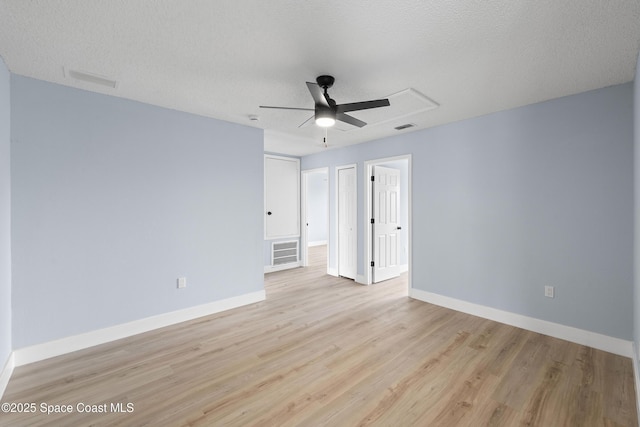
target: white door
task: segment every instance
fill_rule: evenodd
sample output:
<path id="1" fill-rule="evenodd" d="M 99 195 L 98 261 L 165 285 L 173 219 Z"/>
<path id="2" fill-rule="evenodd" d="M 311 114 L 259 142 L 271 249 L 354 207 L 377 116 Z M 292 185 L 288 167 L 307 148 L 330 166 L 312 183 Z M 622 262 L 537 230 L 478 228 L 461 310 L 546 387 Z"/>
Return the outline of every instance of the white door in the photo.
<path id="1" fill-rule="evenodd" d="M 273 157 L 265 157 L 265 239 L 272 239 L 286 237 L 296 237 L 300 235 L 299 206 L 299 183 L 300 179 L 299 168 L 299 160 Z"/>
<path id="2" fill-rule="evenodd" d="M 356 275 L 356 232 L 357 234 L 356 211 L 357 206 L 356 195 L 356 174 L 355 167 L 338 169 L 338 275 L 349 278 L 355 279 Z"/>
<path id="3" fill-rule="evenodd" d="M 400 272 L 399 259 L 399 236 L 400 170 L 378 166 L 373 166 L 373 226 L 373 282 L 375 283 L 399 276 Z"/>

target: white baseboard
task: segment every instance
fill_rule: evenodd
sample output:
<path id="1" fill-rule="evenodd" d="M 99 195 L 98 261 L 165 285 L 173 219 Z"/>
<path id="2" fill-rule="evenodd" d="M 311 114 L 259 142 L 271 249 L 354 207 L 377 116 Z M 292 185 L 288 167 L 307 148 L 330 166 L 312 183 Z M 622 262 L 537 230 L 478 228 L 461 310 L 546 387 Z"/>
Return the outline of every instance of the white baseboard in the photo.
<path id="1" fill-rule="evenodd" d="M 409 268 L 409 265 L 407 264 L 403 264 L 405 265 L 400 265 L 400 272 L 401 274 L 407 272 L 408 272 Z"/>
<path id="2" fill-rule="evenodd" d="M 302 266 L 302 261 L 297 261 L 299 262 L 283 264 L 274 266 L 270 265 L 265 265 L 264 268 L 264 273 L 266 274 L 279 271 L 296 268 Z"/>
<path id="3" fill-rule="evenodd" d="M 640 353 L 638 348 L 638 344 L 634 343 L 632 345 L 633 353 L 632 357 L 633 367 L 635 382 L 636 405 L 638 420 L 640 420 L 640 367 L 638 359 L 638 356 L 640 356 Z"/>
<path id="4" fill-rule="evenodd" d="M 255 292 L 167 313 L 142 319 L 52 341 L 23 348 L 14 351 L 15 359 L 15 366 L 20 366 L 53 357 L 149 331 L 187 321 L 197 318 L 265 300 L 266 296 L 265 290 Z"/>
<path id="5" fill-rule="evenodd" d="M 327 274 L 336 277 L 338 277 L 338 273 L 337 268 L 333 268 L 327 267 Z"/>
<path id="6" fill-rule="evenodd" d="M 601 350 L 627 357 L 633 357 L 633 342 L 592 332 L 568 326 L 534 318 L 485 306 L 412 288 L 409 292 L 409 296 L 415 299 L 469 314 L 517 327 Z"/>
<path id="7" fill-rule="evenodd" d="M 320 246 L 327 245 L 327 241 L 325 240 L 321 240 L 323 241 L 318 241 L 308 242 L 307 246 L 310 247 Z"/>
<path id="8" fill-rule="evenodd" d="M 5 364 L 3 369 L 0 373 L 0 399 L 1 401 L 3 396 L 12 374 L 15 366 L 15 359 L 13 351 L 9 356 Z"/>

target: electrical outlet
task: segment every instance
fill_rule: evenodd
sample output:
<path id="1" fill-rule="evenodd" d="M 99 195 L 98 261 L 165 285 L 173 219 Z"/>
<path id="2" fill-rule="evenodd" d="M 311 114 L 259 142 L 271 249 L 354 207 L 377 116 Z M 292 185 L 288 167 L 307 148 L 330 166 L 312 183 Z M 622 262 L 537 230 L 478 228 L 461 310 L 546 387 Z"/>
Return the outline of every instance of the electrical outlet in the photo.
<path id="1" fill-rule="evenodd" d="M 554 298 L 554 287 L 552 286 L 545 286 L 544 289 L 544 293 L 545 297 L 552 298 Z"/>
<path id="2" fill-rule="evenodd" d="M 186 288 L 187 284 L 186 279 L 186 277 L 181 277 L 177 279 L 177 286 L 179 289 Z"/>

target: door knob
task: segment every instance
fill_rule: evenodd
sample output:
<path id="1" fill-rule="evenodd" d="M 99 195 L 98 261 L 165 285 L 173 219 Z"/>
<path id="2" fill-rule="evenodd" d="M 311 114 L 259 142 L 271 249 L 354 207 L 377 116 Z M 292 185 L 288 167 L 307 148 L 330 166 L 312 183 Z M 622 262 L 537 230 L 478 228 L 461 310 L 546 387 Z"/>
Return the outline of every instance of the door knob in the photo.
<path id="1" fill-rule="evenodd" d="M 403 228 L 401 226 L 397 226 L 397 230 L 401 230 Z"/>
<path id="2" fill-rule="evenodd" d="M 267 215 L 272 215 L 272 213 L 273 212 L 269 211 L 268 210 Z"/>

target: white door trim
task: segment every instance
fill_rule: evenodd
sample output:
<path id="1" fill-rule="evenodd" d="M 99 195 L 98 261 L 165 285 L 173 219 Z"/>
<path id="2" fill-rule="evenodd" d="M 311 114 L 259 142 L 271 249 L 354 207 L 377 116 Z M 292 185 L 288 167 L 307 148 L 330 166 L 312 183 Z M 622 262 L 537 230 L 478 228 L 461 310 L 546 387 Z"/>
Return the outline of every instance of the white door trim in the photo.
<path id="1" fill-rule="evenodd" d="M 308 175 L 314 173 L 325 173 L 327 177 L 327 199 L 326 203 L 327 209 L 327 222 L 326 226 L 327 234 L 327 240 L 326 244 L 327 250 L 327 273 L 329 273 L 329 248 L 331 241 L 331 236 L 329 232 L 329 214 L 330 210 L 329 177 L 329 168 L 325 167 L 312 169 L 301 171 L 302 186 L 301 184 L 301 216 L 302 220 L 301 227 L 301 264 L 304 268 L 309 265 L 308 258 L 308 248 L 309 244 L 308 239 L 308 226 L 307 228 L 308 218 L 307 202 L 308 198 Z"/>
<path id="2" fill-rule="evenodd" d="M 412 236 L 413 232 L 412 219 L 412 154 L 369 160 L 364 162 L 364 174 L 363 178 L 365 183 L 363 218 L 365 227 L 364 238 L 364 272 L 361 283 L 371 285 L 372 283 L 372 268 L 370 264 L 372 260 L 372 227 L 370 221 L 372 213 L 372 189 L 371 178 L 374 165 L 379 164 L 402 160 L 408 160 L 408 186 L 407 190 L 408 198 L 408 252 L 408 290 L 412 289 Z"/>
<path id="3" fill-rule="evenodd" d="M 339 270 L 340 253 L 339 242 L 339 210 L 338 206 L 339 194 L 339 172 L 340 170 L 353 168 L 356 179 L 356 209 L 357 207 L 357 187 L 358 189 L 357 180 L 357 163 L 338 166 L 335 167 L 335 178 L 334 182 L 335 194 L 335 200 L 336 202 L 334 207 L 335 219 L 335 224 L 334 235 L 336 263 L 335 272 L 337 277 Z M 357 261 L 357 244 L 356 245 L 354 256 Z M 356 243 L 357 243 L 357 229 L 356 231 Z M 356 278 L 357 276 L 357 263 L 356 265 Z"/>

